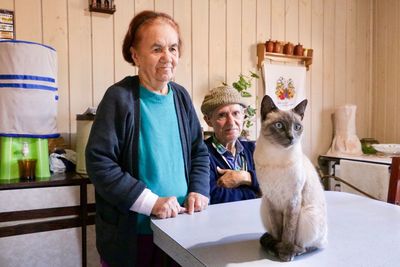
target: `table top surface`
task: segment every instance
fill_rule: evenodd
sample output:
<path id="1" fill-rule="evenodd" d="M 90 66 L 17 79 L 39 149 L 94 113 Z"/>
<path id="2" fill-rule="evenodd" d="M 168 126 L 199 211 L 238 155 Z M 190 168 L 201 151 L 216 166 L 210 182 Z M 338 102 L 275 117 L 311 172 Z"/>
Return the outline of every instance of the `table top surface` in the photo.
<path id="1" fill-rule="evenodd" d="M 368 162 L 386 164 L 390 165 L 392 161 L 392 156 L 390 156 L 382 154 L 376 154 L 370 155 L 364 154 L 356 156 L 352 155 L 348 155 L 342 154 L 344 155 L 321 155 L 320 158 L 327 159 L 339 159 L 337 160 L 344 159 L 357 161 Z"/>
<path id="2" fill-rule="evenodd" d="M 326 267 L 349 266 L 355 267 L 360 266 L 397 266 L 400 262 L 400 255 L 398 251 L 400 246 L 400 207 L 390 204 L 343 192 L 326 191 L 329 233 L 328 238 L 328 246 L 324 249 L 296 257 L 293 262 L 283 263 L 266 253 L 259 244 L 259 239 L 265 231 L 259 215 L 260 199 L 242 201 L 209 206 L 207 210 L 192 215 L 184 214 L 168 219 L 152 219 L 151 224 L 154 234 L 154 242 L 174 258 L 183 266 L 279 266 L 283 265 L 298 266 L 322 266 Z"/>

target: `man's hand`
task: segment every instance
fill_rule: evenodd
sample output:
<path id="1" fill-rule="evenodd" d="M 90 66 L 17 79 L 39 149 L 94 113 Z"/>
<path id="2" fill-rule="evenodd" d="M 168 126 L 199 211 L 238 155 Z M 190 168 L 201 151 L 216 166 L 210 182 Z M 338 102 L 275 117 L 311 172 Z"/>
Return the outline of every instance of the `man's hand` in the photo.
<path id="1" fill-rule="evenodd" d="M 166 218 L 175 217 L 179 214 L 184 212 L 187 210 L 183 207 L 181 207 L 176 197 L 172 196 L 174 197 L 159 197 L 156 202 L 151 212 L 151 214 L 155 215 L 158 218 L 164 219 Z"/>
<path id="2" fill-rule="evenodd" d="M 235 188 L 241 185 L 251 185 L 251 176 L 249 172 L 245 171 L 238 171 L 227 169 L 222 169 L 218 167 L 217 168 L 218 173 L 222 175 L 217 181 L 217 185 L 222 187 L 229 188 Z"/>
<path id="3" fill-rule="evenodd" d="M 185 202 L 186 211 L 190 214 L 194 214 L 192 213 L 195 212 L 201 211 L 207 208 L 209 201 L 210 200 L 206 197 L 198 193 L 194 192 L 190 192 Z"/>

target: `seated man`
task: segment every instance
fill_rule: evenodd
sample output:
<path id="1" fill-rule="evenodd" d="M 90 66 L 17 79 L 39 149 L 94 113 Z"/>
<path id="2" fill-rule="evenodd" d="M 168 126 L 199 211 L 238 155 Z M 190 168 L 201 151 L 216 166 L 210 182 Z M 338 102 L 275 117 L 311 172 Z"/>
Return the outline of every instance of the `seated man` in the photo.
<path id="1" fill-rule="evenodd" d="M 245 141 L 239 139 L 243 126 L 245 105 L 239 92 L 233 88 L 228 86 L 221 86 L 211 90 L 209 94 L 205 96 L 201 108 L 204 118 L 208 125 L 214 129 L 214 134 L 205 141 L 208 147 L 210 160 L 210 204 L 229 202 L 248 199 L 253 199 L 260 196 L 260 191 L 258 182 L 256 176 L 253 158 L 253 154 L 255 147 L 254 142 Z"/>

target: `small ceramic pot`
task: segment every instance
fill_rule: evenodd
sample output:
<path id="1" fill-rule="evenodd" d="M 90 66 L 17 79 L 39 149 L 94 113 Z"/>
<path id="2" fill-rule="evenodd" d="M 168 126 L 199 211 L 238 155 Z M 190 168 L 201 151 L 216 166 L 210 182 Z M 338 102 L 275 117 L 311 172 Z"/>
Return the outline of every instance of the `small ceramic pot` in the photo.
<path id="1" fill-rule="evenodd" d="M 283 53 L 287 55 L 293 55 L 293 53 L 294 45 L 291 43 L 289 42 L 285 44 L 283 49 Z"/>
<path id="2" fill-rule="evenodd" d="M 301 44 L 299 42 L 294 48 L 294 55 L 299 56 L 303 56 L 303 48 Z"/>
<path id="3" fill-rule="evenodd" d="M 265 46 L 266 52 L 273 52 L 274 50 L 274 43 L 270 38 L 269 40 L 265 42 Z"/>
<path id="4" fill-rule="evenodd" d="M 274 43 L 274 47 L 273 52 L 276 53 L 282 53 L 283 51 L 283 47 L 281 43 L 282 42 L 276 41 Z"/>

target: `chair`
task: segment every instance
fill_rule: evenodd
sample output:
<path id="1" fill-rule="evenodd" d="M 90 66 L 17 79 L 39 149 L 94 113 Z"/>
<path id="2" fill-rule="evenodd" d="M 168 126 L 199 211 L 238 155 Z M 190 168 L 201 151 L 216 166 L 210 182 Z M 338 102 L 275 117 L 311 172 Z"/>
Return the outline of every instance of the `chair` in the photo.
<path id="1" fill-rule="evenodd" d="M 392 160 L 390 175 L 389 185 L 388 196 L 387 202 L 393 204 L 400 205 L 400 157 L 393 157 Z"/>

